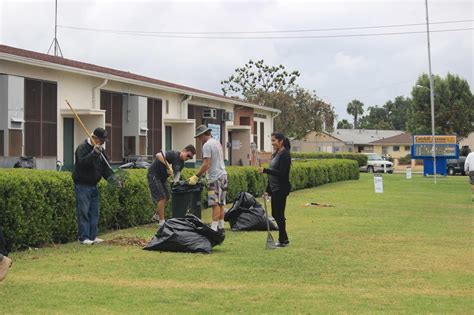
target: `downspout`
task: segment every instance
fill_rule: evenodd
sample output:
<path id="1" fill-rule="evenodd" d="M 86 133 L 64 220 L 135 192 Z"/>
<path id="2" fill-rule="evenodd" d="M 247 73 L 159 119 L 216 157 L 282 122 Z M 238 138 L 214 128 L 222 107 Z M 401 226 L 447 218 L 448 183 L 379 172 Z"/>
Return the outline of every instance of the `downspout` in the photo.
<path id="1" fill-rule="evenodd" d="M 92 103 L 93 110 L 98 108 L 96 102 L 97 104 L 97 101 L 96 94 L 98 90 L 100 93 L 100 89 L 105 86 L 108 82 L 108 79 L 104 79 L 104 81 L 99 85 L 93 88 Z M 100 108 L 100 103 L 99 106 Z"/>
<path id="2" fill-rule="evenodd" d="M 192 98 L 192 95 L 185 95 L 184 99 L 181 101 L 180 114 L 180 118 L 182 119 L 186 119 L 188 118 L 186 114 L 187 114 L 186 107 L 188 103 Z"/>

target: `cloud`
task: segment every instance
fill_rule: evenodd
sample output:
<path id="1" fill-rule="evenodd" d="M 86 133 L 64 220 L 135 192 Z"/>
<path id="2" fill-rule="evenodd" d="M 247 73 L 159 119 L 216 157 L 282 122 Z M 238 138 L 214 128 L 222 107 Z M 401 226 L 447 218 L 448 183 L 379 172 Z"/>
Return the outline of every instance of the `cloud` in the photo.
<path id="1" fill-rule="evenodd" d="M 220 81 L 229 77 L 236 67 L 242 66 L 250 59 L 264 59 L 267 64 L 274 65 L 283 64 L 289 71 L 298 70 L 302 74 L 297 83 L 305 88 L 316 91 L 319 96 L 333 104 L 341 118 L 346 118 L 346 104 L 356 97 L 369 106 L 380 105 L 398 95 L 408 95 L 420 72 L 427 72 L 426 34 L 348 38 L 256 40 L 202 39 L 189 39 L 131 36 L 74 30 L 59 28 L 59 40 L 65 57 L 145 75 L 210 91 L 220 93 Z M 247 32 L 368 26 L 425 22 L 424 1 L 213 1 L 75 1 L 61 0 L 58 4 L 58 22 L 62 25 L 108 29 L 149 31 L 207 32 L 243 31 Z M 0 1 L 0 43 L 45 53 L 54 36 L 54 1 Z M 432 42 L 433 72 L 443 74 L 448 71 L 458 74 L 474 86 L 473 69 L 473 32 L 433 33 Z M 473 1 L 430 1 L 430 21 L 472 19 Z M 414 29 L 408 28 L 311 32 L 300 33 L 308 35 L 352 34 Z M 457 25 L 438 25 L 437 28 L 457 27 Z M 471 22 L 458 27 L 473 27 Z M 294 33 L 275 33 L 280 36 Z M 418 29 L 425 30 L 423 24 Z"/>
<path id="2" fill-rule="evenodd" d="M 348 73 L 352 73 L 364 70 L 368 65 L 368 61 L 362 56 L 351 56 L 342 52 L 337 52 L 335 55 L 333 60 L 334 64 L 334 69 Z"/>

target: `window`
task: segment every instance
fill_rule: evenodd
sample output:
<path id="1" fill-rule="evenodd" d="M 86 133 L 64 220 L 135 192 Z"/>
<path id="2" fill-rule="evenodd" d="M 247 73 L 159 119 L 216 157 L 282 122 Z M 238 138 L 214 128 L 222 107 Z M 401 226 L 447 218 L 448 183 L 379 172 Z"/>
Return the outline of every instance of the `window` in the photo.
<path id="1" fill-rule="evenodd" d="M 123 145 L 122 134 L 122 114 L 122 98 L 123 100 L 122 94 L 104 91 L 101 91 L 101 109 L 105 110 L 105 128 L 107 131 L 109 140 L 107 144 L 107 149 L 111 157 L 111 161 L 116 162 L 122 161 L 123 157 L 122 156 Z"/>
<path id="2" fill-rule="evenodd" d="M 264 123 L 262 122 L 260 122 L 260 151 L 264 151 Z"/>
<path id="3" fill-rule="evenodd" d="M 387 146 L 382 146 L 382 154 L 384 154 L 384 155 L 388 153 L 387 150 Z"/>
<path id="4" fill-rule="evenodd" d="M 393 151 L 396 152 L 400 150 L 400 146 L 393 146 Z"/>
<path id="5" fill-rule="evenodd" d="M 169 100 L 166 100 L 166 103 L 165 108 L 166 114 L 169 114 Z"/>
<path id="6" fill-rule="evenodd" d="M 410 151 L 411 150 L 411 146 L 404 146 L 404 150 L 406 151 Z"/>
<path id="7" fill-rule="evenodd" d="M 25 99 L 25 155 L 38 157 L 53 156 L 57 156 L 57 87 L 56 83 L 47 82 L 29 79 L 25 79 L 24 95 Z"/>
<path id="8" fill-rule="evenodd" d="M 255 145 L 258 145 L 258 136 L 257 129 L 258 123 L 255 121 L 254 120 L 252 132 L 253 136 L 253 143 L 255 143 Z"/>
<path id="9" fill-rule="evenodd" d="M 162 150 L 162 100 L 158 99 L 154 99 L 148 98 L 148 109 L 147 113 L 148 129 L 148 155 L 153 155 Z"/>
<path id="10" fill-rule="evenodd" d="M 136 137 L 134 136 L 125 136 L 124 139 L 124 156 L 135 155 L 135 147 L 136 149 L 135 141 Z"/>

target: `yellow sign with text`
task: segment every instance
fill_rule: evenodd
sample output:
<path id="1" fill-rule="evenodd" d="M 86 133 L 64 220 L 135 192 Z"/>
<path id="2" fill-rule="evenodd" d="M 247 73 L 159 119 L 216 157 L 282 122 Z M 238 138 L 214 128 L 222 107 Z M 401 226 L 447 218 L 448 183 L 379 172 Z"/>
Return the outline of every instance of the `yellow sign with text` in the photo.
<path id="1" fill-rule="evenodd" d="M 435 136 L 435 143 L 438 144 L 456 144 L 456 136 Z M 419 136 L 414 136 L 414 144 L 430 144 L 434 141 L 432 136 L 425 135 Z"/>

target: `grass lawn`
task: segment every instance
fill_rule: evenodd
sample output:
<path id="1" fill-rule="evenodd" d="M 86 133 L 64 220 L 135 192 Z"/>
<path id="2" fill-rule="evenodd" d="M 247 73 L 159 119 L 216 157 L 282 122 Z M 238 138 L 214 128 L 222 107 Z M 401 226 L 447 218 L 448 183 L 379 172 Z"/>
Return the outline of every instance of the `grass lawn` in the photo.
<path id="1" fill-rule="evenodd" d="M 227 232 L 224 244 L 215 247 L 212 255 L 148 252 L 137 246 L 103 244 L 86 247 L 75 243 L 11 254 L 15 262 L 6 280 L 0 284 L 0 305 L 1 313 L 218 313 L 324 313 L 333 312 L 356 313 L 378 312 L 413 313 L 472 313 L 474 309 L 474 262 L 473 251 L 474 209 L 467 177 L 439 178 L 437 186 L 431 178 L 416 176 L 408 182 L 403 175 L 384 175 L 384 194 L 374 194 L 373 176 L 361 173 L 361 180 L 341 182 L 291 193 L 287 208 L 287 223 L 291 247 L 265 251 L 266 232 Z M 152 225 L 107 233 L 101 236 L 108 240 L 122 236 L 150 239 L 157 229 Z M 335 206 L 326 208 L 304 206 L 309 202 L 318 202 Z M 209 210 L 205 210 L 205 222 L 209 217 Z"/>

